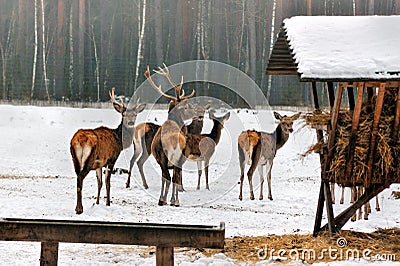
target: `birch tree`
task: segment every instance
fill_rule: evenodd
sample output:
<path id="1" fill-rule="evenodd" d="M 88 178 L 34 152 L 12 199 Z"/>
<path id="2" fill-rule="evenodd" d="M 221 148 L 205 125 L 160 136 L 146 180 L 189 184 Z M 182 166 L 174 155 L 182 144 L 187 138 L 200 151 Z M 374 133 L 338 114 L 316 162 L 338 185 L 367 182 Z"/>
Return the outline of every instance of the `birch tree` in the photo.
<path id="1" fill-rule="evenodd" d="M 42 37 L 42 55 L 43 69 L 43 73 L 45 88 L 46 94 L 48 101 L 50 101 L 50 97 L 48 87 L 47 69 L 46 51 L 46 47 L 45 28 L 45 13 L 44 2 L 45 1 L 41 0 L 41 19 L 42 25 L 41 29 Z"/>
<path id="2" fill-rule="evenodd" d="M 270 41 L 269 54 L 273 53 L 272 52 L 274 42 L 275 30 L 276 9 L 276 1 L 278 0 L 273 0 L 273 6 L 271 20 L 271 30 Z M 270 74 L 268 77 L 267 90 L 267 92 L 266 97 L 268 101 L 270 98 L 271 89 L 272 85 L 272 78 Z"/>
<path id="3" fill-rule="evenodd" d="M 36 70 L 38 54 L 38 30 L 37 11 L 37 0 L 34 0 L 34 55 L 33 60 L 32 75 L 32 79 L 31 90 L 30 99 L 32 99 L 34 94 L 35 83 L 36 77 Z"/>
<path id="4" fill-rule="evenodd" d="M 142 59 L 143 59 L 143 51 L 145 34 L 146 18 L 146 0 L 143 0 L 142 11 L 142 23 L 141 28 L 139 32 L 139 41 L 138 48 L 136 65 L 135 76 L 135 80 L 134 89 L 136 90 L 138 82 L 139 72 L 140 67 Z"/>

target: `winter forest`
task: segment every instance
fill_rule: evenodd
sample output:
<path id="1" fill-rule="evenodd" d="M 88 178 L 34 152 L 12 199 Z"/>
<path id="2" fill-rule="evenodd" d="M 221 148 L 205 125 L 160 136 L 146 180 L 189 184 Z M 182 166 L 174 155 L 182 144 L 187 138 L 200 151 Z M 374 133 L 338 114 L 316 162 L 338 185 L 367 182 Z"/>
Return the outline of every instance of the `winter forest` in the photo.
<path id="1" fill-rule="evenodd" d="M 154 68 L 163 64 L 172 65 L 179 62 L 199 59 L 223 62 L 239 69 L 255 80 L 272 105 L 307 105 L 309 101 L 309 84 L 300 84 L 296 76 L 265 76 L 265 69 L 274 40 L 284 19 L 296 15 L 400 15 L 400 0 L 230 0 L 222 1 L 200 0 L 58 0 L 0 0 L 0 99 L 4 101 L 22 100 L 28 102 L 33 100 L 56 101 L 109 101 L 108 90 L 115 86 L 121 94 L 131 96 L 135 90 L 145 79 L 143 74 L 147 66 Z M 212 91 L 217 95 L 208 95 L 207 87 L 217 85 L 209 84 L 194 84 L 198 94 L 211 96 L 226 100 L 233 105 L 240 105 L 240 99 L 223 89 Z"/>

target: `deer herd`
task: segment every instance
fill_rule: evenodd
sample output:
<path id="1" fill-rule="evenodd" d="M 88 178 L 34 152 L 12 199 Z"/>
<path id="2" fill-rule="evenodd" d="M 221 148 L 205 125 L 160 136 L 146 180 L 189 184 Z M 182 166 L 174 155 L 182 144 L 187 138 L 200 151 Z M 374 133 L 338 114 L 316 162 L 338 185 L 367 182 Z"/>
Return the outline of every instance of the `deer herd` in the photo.
<path id="1" fill-rule="evenodd" d="M 83 213 L 82 196 L 83 180 L 92 169 L 96 171 L 98 190 L 96 204 L 99 204 L 100 193 L 102 186 L 102 168 L 105 167 L 106 205 L 110 206 L 110 179 L 116 162 L 122 150 L 127 149 L 133 144 L 133 154 L 131 159 L 126 184 L 126 188 L 130 187 L 130 179 L 135 162 L 137 164 L 144 188 L 148 189 L 143 165 L 152 154 L 161 169 L 161 190 L 158 205 L 166 205 L 170 186 L 172 181 L 170 205 L 179 206 L 179 192 L 183 191 L 182 172 L 182 166 L 187 160 L 196 162 L 198 169 L 198 180 L 197 189 L 200 189 L 203 164 L 205 172 L 205 187 L 209 191 L 209 167 L 210 161 L 220 140 L 224 124 L 230 117 L 230 113 L 217 117 L 214 110 L 208 110 L 208 116 L 213 124 L 211 132 L 207 134 L 202 133 L 204 118 L 210 105 L 201 106 L 187 101 L 195 94 L 194 90 L 187 96 L 182 89 L 183 83 L 183 76 L 178 86 L 172 79 L 168 69 L 165 65 L 154 72 L 159 75 L 165 77 L 174 89 L 175 96 L 168 95 L 161 90 L 161 85 L 157 86 L 152 79 L 149 67 L 144 74 L 149 83 L 160 95 L 169 100 L 167 119 L 161 126 L 150 122 L 141 123 L 135 126 L 137 115 L 145 109 L 145 105 L 138 102 L 132 106 L 127 106 L 124 102 L 116 100 L 114 87 L 110 92 L 110 96 L 114 109 L 123 116 L 119 125 L 115 130 L 103 126 L 93 129 L 80 129 L 75 133 L 70 142 L 70 150 L 77 179 L 77 202 L 75 210 L 77 214 Z M 263 200 L 263 188 L 264 178 L 263 167 L 267 166 L 268 199 L 272 200 L 271 187 L 271 171 L 274 158 L 278 149 L 286 143 L 293 128 L 293 121 L 299 118 L 300 113 L 290 116 L 282 116 L 274 111 L 274 116 L 279 122 L 274 132 L 270 133 L 251 130 L 242 131 L 238 138 L 238 148 L 240 172 L 240 185 L 239 200 L 243 199 L 242 193 L 245 165 L 250 165 L 247 175 L 250 189 L 250 199 L 254 201 L 254 196 L 252 180 L 255 169 L 257 168 L 260 176 L 260 192 L 259 199 Z M 191 124 L 185 124 L 187 120 L 191 120 Z M 172 177 L 169 173 L 172 169 Z"/>

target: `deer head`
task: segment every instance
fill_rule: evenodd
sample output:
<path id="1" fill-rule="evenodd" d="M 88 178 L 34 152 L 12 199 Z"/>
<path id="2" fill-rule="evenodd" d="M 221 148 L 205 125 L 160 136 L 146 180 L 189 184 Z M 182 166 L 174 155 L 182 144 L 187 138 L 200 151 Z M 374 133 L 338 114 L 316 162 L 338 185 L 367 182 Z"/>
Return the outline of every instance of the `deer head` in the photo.
<path id="1" fill-rule="evenodd" d="M 138 101 L 134 106 L 129 108 L 124 104 L 122 100 L 118 102 L 115 97 L 115 88 L 111 88 L 113 89 L 109 92 L 110 98 L 116 111 L 120 113 L 121 113 L 123 120 L 122 118 L 122 123 L 124 127 L 129 128 L 134 128 L 135 123 L 137 116 L 137 114 L 143 111 L 146 105 L 144 104 L 139 104 L 139 98 Z"/>

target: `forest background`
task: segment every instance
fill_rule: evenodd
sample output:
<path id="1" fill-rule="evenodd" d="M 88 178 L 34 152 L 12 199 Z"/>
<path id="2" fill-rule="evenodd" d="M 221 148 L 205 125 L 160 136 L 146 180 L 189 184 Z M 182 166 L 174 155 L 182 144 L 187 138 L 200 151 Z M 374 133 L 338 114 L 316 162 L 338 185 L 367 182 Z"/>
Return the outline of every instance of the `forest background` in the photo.
<path id="1" fill-rule="evenodd" d="M 292 105 L 300 106 L 309 105 L 310 100 L 309 85 L 300 83 L 296 76 L 266 76 L 265 71 L 268 58 L 282 22 L 286 18 L 298 15 L 400 15 L 400 0 L 198 0 L 15 0 L 0 0 L 0 101 L 5 102 L 21 101 L 30 102 L 36 100 L 49 101 L 77 101 L 100 102 L 109 100 L 108 92 L 111 87 L 117 87 L 119 93 L 130 97 L 144 80 L 143 74 L 148 64 L 152 69 L 164 64 L 170 65 L 191 60 L 212 60 L 228 64 L 241 70 L 251 77 L 262 90 L 271 105 Z M 228 89 L 214 84 L 195 83 L 197 95 L 204 95 L 221 99 L 233 106 L 242 106 L 244 101 Z M 318 89 L 324 92 L 324 84 L 320 84 Z M 142 99 L 142 101 L 151 101 L 155 99 Z M 210 90 L 210 86 L 219 88 Z"/>

